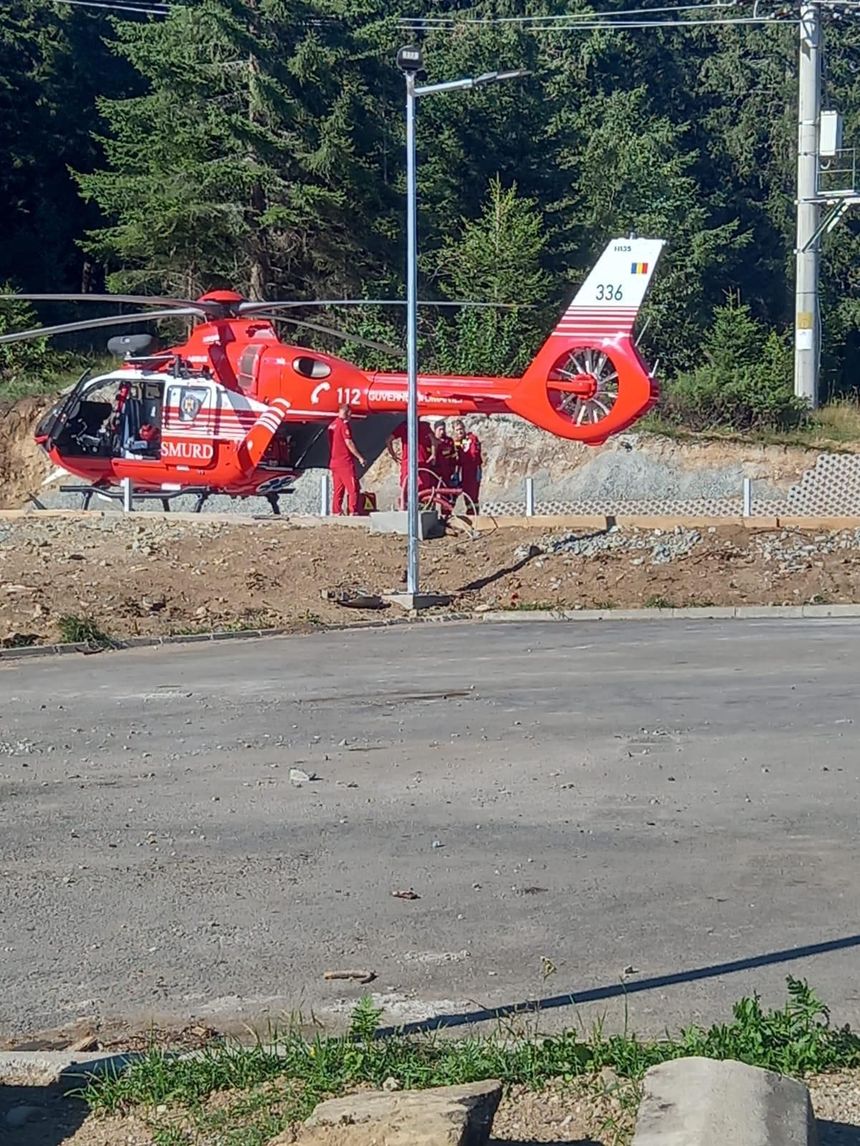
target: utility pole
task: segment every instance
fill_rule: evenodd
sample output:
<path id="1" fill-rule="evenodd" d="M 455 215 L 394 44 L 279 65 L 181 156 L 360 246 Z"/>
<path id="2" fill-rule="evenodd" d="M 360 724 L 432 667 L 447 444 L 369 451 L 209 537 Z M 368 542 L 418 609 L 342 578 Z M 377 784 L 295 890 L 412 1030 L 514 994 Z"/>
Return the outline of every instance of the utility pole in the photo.
<path id="1" fill-rule="evenodd" d="M 398 62 L 405 75 L 406 90 L 407 226 L 407 438 L 408 465 L 407 476 L 408 547 L 407 560 L 407 593 L 417 596 L 419 584 L 419 545 L 418 462 L 417 315 L 417 189 L 415 119 L 416 103 L 415 84 L 417 69 L 424 65 L 419 50 L 406 48 L 399 53 Z"/>
<path id="2" fill-rule="evenodd" d="M 795 353 L 794 392 L 814 409 L 818 406 L 818 385 L 820 342 L 819 286 L 819 267 L 820 251 L 818 185 L 820 107 L 821 103 L 821 31 L 820 14 L 816 0 L 802 0 L 799 31 L 797 187 L 797 225 L 795 303 Z"/>

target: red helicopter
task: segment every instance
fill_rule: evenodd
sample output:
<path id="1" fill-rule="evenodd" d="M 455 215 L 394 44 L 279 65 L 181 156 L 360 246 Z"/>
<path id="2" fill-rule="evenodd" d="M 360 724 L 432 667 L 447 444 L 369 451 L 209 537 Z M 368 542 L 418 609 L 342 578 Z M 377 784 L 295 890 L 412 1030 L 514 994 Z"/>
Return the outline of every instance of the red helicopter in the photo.
<path id="1" fill-rule="evenodd" d="M 273 324 L 280 320 L 388 351 L 392 350 L 283 313 L 311 305 L 341 305 L 341 299 L 326 303 L 250 301 L 231 291 L 212 291 L 195 300 L 123 295 L 8 295 L 0 297 L 38 301 L 106 301 L 155 307 L 148 311 L 15 332 L 0 337 L 0 344 L 72 331 L 188 316 L 199 320 L 185 343 L 159 351 L 150 335 L 123 335 L 110 339 L 109 349 L 125 358 L 116 371 L 93 377 L 87 374 L 44 416 L 34 436 L 60 470 L 86 480 L 94 491 L 109 490 L 128 478 L 134 488 L 165 499 L 180 492 L 198 493 L 198 509 L 209 493 L 267 497 L 277 511 L 277 495 L 289 490 L 303 471 L 328 465 L 327 427 L 343 402 L 352 408 L 354 441 L 369 463 L 379 456 L 390 433 L 407 411 L 407 386 L 404 372 L 366 371 L 341 358 L 280 341 Z M 418 415 L 515 414 L 558 436 L 594 446 L 630 426 L 653 405 L 659 391 L 633 340 L 633 326 L 665 241 L 660 239 L 620 238 L 611 240 L 558 323 L 521 378 L 419 375 Z"/>

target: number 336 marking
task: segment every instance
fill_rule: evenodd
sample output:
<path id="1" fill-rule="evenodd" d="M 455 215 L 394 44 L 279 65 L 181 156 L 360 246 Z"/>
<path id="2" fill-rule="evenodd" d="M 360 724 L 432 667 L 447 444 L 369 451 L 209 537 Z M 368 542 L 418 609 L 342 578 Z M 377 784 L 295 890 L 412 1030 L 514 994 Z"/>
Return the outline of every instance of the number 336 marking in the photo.
<path id="1" fill-rule="evenodd" d="M 596 297 L 597 301 L 620 301 L 623 297 L 621 284 L 598 284 L 596 288 Z"/>

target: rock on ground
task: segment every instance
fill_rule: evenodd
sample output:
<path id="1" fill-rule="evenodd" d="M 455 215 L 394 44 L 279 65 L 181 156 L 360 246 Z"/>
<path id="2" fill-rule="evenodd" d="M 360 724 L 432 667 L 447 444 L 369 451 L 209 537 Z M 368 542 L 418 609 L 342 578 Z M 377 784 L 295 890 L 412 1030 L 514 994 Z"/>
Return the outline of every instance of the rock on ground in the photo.
<path id="1" fill-rule="evenodd" d="M 415 1091 L 359 1093 L 345 1098 L 332 1099 L 318 1105 L 297 1139 L 297 1146 L 486 1146 L 501 1096 L 501 1082 L 490 1080 L 471 1084 Z M 284 1146 L 295 1139 L 279 1137 L 269 1146 Z"/>
<path id="2" fill-rule="evenodd" d="M 647 1072 L 632 1146 L 741 1146 L 817 1146 L 818 1139 L 809 1091 L 802 1082 L 734 1061 L 717 1061 L 701 1057 L 690 1057 L 659 1064 Z"/>

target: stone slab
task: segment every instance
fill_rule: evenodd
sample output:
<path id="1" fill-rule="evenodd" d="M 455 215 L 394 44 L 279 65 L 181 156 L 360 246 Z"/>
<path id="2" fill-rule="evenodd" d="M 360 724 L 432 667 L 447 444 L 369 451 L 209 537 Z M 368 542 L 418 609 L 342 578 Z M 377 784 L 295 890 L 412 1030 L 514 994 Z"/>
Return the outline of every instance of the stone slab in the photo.
<path id="1" fill-rule="evenodd" d="M 368 516 L 372 533 L 382 533 L 408 535 L 408 511 L 393 510 L 372 512 Z M 421 511 L 419 515 L 419 538 L 428 539 L 438 535 L 444 530 L 438 514 L 434 511 Z"/>
<path id="2" fill-rule="evenodd" d="M 384 600 L 410 611 L 416 611 L 429 608 L 442 607 L 450 604 L 452 600 L 451 595 L 427 593 L 394 592 L 383 595 Z"/>
<path id="3" fill-rule="evenodd" d="M 719 1061 L 698 1057 L 689 1057 L 661 1064 L 650 1069 L 646 1075 L 632 1146 L 817 1146 L 816 1125 L 808 1089 L 799 1081 L 734 1061 Z"/>
<path id="4" fill-rule="evenodd" d="M 418 1090 L 368 1092 L 326 1101 L 318 1105 L 304 1125 L 296 1146 L 486 1146 L 501 1097 L 501 1083 L 494 1079 L 471 1084 Z"/>
<path id="5" fill-rule="evenodd" d="M 80 1086 L 84 1080 L 90 1077 L 102 1077 L 120 1074 L 134 1061 L 143 1056 L 136 1054 L 107 1054 L 103 1051 L 91 1052 L 45 1051 L 0 1051 L 0 1080 L 8 1085 L 50 1085 L 57 1082 L 66 1083 L 70 1086 Z"/>

